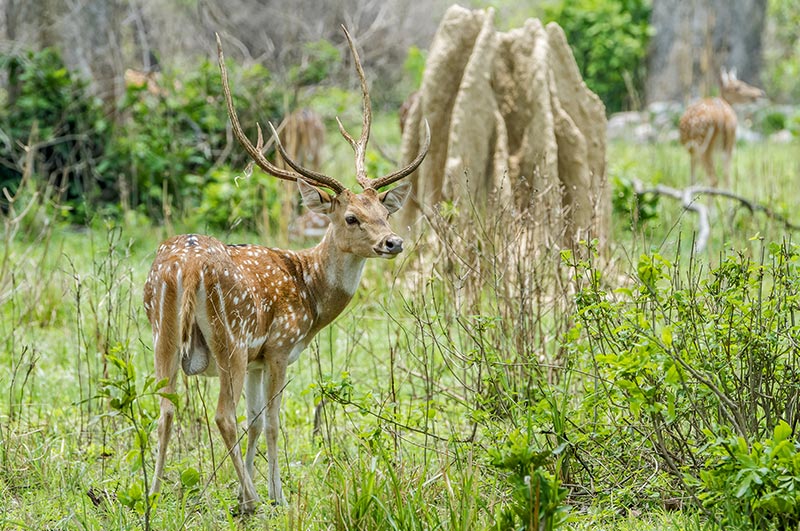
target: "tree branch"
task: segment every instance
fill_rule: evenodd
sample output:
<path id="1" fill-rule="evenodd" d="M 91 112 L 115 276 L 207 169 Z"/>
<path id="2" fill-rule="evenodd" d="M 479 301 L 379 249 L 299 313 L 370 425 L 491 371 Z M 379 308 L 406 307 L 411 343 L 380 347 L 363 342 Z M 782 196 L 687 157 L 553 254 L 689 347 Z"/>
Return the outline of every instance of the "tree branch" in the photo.
<path id="1" fill-rule="evenodd" d="M 704 250 L 708 242 L 710 231 L 710 217 L 708 208 L 697 200 L 699 195 L 717 196 L 733 200 L 748 209 L 751 213 L 758 212 L 764 213 L 767 217 L 780 223 L 786 228 L 793 231 L 800 231 L 800 225 L 793 223 L 785 216 L 775 211 L 770 207 L 729 191 L 712 187 L 698 186 L 692 186 L 682 189 L 678 189 L 659 184 L 654 186 L 646 187 L 640 180 L 632 179 L 632 185 L 637 196 L 648 194 L 663 195 L 681 201 L 682 206 L 687 210 L 697 213 L 699 226 L 697 238 L 695 242 L 695 251 L 700 252 Z"/>

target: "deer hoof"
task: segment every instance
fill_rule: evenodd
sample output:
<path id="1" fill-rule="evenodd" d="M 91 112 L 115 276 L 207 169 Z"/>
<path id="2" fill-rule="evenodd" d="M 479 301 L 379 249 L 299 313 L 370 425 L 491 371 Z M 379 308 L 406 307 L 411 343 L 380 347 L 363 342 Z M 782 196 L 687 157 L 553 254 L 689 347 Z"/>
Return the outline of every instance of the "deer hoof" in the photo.
<path id="1" fill-rule="evenodd" d="M 260 500 L 257 495 L 246 500 L 241 490 L 238 496 L 238 506 L 230 511 L 235 516 L 245 516 L 252 515 L 256 510 L 260 502 Z"/>
<path id="2" fill-rule="evenodd" d="M 279 499 L 274 499 L 270 500 L 270 504 L 274 507 L 276 508 L 283 507 L 287 506 L 288 504 L 286 500 L 282 495 Z"/>
<path id="3" fill-rule="evenodd" d="M 234 507 L 230 509 L 231 515 L 235 517 L 247 517 L 253 515 L 256 511 L 258 503 L 254 501 L 250 501 L 245 503 L 241 502 Z"/>

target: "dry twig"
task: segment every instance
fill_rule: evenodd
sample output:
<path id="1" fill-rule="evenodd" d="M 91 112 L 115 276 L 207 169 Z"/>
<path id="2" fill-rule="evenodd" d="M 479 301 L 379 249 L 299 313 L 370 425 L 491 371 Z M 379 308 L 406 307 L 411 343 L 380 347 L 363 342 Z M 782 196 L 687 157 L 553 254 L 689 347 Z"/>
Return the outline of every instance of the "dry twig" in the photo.
<path id="1" fill-rule="evenodd" d="M 769 218 L 783 224 L 785 228 L 795 231 L 800 230 L 800 226 L 790 221 L 783 215 L 776 212 L 770 207 L 729 191 L 712 187 L 698 186 L 692 186 L 682 189 L 678 189 L 659 184 L 647 187 L 641 181 L 633 179 L 632 184 L 637 197 L 647 194 L 663 195 L 681 201 L 682 206 L 687 210 L 697 213 L 699 226 L 695 246 L 695 251 L 700 252 L 704 250 L 708 242 L 710 231 L 710 215 L 708 207 L 697 200 L 700 195 L 718 196 L 733 200 L 746 208 L 751 212 L 762 212 Z"/>

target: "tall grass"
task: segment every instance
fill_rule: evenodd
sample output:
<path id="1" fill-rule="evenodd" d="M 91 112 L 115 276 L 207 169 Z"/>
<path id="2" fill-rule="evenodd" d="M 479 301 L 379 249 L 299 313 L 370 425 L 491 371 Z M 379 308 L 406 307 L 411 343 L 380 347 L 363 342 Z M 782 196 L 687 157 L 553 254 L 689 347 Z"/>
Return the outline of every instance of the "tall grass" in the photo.
<path id="1" fill-rule="evenodd" d="M 731 183 L 731 191 L 748 199 L 765 205 L 797 224 L 794 206 L 797 197 L 796 180 L 800 172 L 800 160 L 796 155 L 799 143 L 796 139 L 791 145 L 764 143 L 740 145 L 734 150 Z M 631 231 L 631 216 L 624 212 L 616 212 L 613 218 L 617 257 L 632 263 L 640 253 L 658 249 L 661 254 L 671 256 L 678 252 L 688 258 L 698 226 L 694 213 L 684 211 L 678 202 L 667 198 L 659 198 L 654 219 L 641 224 Z M 646 146 L 621 143 L 611 143 L 607 159 L 610 182 L 616 179 L 637 179 L 647 184 L 663 184 L 681 189 L 690 185 L 689 156 L 685 149 L 675 143 Z M 759 246 L 758 240 L 781 241 L 788 231 L 782 224 L 759 213 L 752 213 L 736 202 L 726 199 L 710 199 L 706 197 L 699 199 L 711 207 L 711 239 L 702 257 L 703 261 L 718 261 L 720 251 L 733 248 L 757 253 Z M 702 171 L 698 176 L 699 184 L 708 184 Z"/>
<path id="2" fill-rule="evenodd" d="M 665 256 L 688 284 L 702 285 L 731 248 L 757 259 L 764 244 L 753 235 L 779 242 L 789 237 L 779 225 L 716 203 L 717 221 L 708 255 L 689 259 L 692 220 L 675 205 L 660 202 L 656 218 L 632 232 L 626 219 L 616 217 L 610 264 L 595 262 L 589 249 L 565 261 L 557 248 L 519 257 L 528 244 L 515 214 L 496 204 L 487 219 L 475 205 L 452 205 L 430 221 L 414 247 L 399 261 L 370 263 L 355 301 L 333 325 L 324 330 L 290 370 L 282 411 L 281 456 L 290 503 L 286 509 L 264 507 L 251 519 L 241 520 L 228 513 L 235 505 L 235 476 L 212 420 L 218 382 L 194 377 L 179 384 L 177 421 L 162 496 L 147 501 L 144 486 L 152 470 L 153 422 L 157 415 L 150 332 L 140 304 L 140 290 L 162 230 L 106 221 L 81 229 L 48 223 L 47 202 L 35 202 L 5 216 L 0 293 L 0 492 L 0 529 L 264 529 L 503 529 L 561 525 L 579 529 L 712 529 L 714 524 L 692 498 L 698 490 L 668 468 L 649 425 L 632 412 L 630 398 L 599 352 L 610 353 L 611 328 L 590 334 L 576 304 L 602 304 L 599 293 L 641 288 L 640 254 Z M 798 173 L 795 150 L 763 146 L 739 149 L 737 159 L 738 192 L 788 208 L 797 197 L 790 179 Z M 611 147 L 610 171 L 675 185 L 684 183 L 688 163 L 675 148 Z M 266 498 L 266 462 L 257 459 L 256 486 Z M 315 411 L 319 409 L 320 435 L 312 435 Z M 228 241 L 253 241 L 252 235 L 232 234 Z M 612 325 L 622 310 L 603 322 Z M 744 180 L 749 171 L 762 178 Z"/>

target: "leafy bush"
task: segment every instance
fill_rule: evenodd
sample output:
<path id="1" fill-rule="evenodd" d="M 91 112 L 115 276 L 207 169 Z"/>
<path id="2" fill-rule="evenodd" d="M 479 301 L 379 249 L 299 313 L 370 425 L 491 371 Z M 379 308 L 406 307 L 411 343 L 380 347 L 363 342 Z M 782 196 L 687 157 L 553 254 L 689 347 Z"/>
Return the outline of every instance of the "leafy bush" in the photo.
<path id="1" fill-rule="evenodd" d="M 408 51 L 407 56 L 404 62 L 403 67 L 406 77 L 410 78 L 413 89 L 418 89 L 421 85 L 423 80 L 426 58 L 426 54 L 416 46 L 411 46 Z"/>
<path id="2" fill-rule="evenodd" d="M 204 182 L 218 163 L 228 161 L 235 166 L 244 168 L 246 161 L 244 151 L 234 148 L 226 130 L 228 121 L 218 66 L 205 60 L 197 68 L 182 75 L 175 73 L 164 76 L 158 93 L 149 93 L 145 87 L 129 87 L 120 108 L 126 116 L 115 131 L 113 142 L 102 167 L 103 171 L 116 175 L 130 183 L 130 199 L 133 206 L 142 206 L 150 215 L 158 216 L 165 201 L 164 194 L 182 210 L 195 206 L 201 201 Z M 244 70 L 229 67 L 230 76 L 234 79 L 233 98 L 243 125 L 255 139 L 255 124 L 278 120 L 282 113 L 283 93 L 270 82 L 269 72 L 258 64 Z"/>
<path id="3" fill-rule="evenodd" d="M 795 136 L 800 135 L 800 108 L 787 106 L 770 106 L 763 109 L 757 110 L 753 116 L 753 125 L 755 130 L 765 135 L 769 135 L 784 130 L 788 130 Z"/>
<path id="4" fill-rule="evenodd" d="M 657 218 L 658 214 L 659 195 L 655 194 L 639 196 L 635 190 L 633 184 L 630 180 L 623 177 L 616 176 L 612 178 L 612 204 L 613 212 L 618 215 L 619 219 L 631 219 L 632 223 L 628 228 L 633 228 L 637 225 Z"/>
<path id="5" fill-rule="evenodd" d="M 763 126 L 765 133 L 773 133 L 785 129 L 787 125 L 787 116 L 780 112 L 771 112 L 765 116 Z"/>
<path id="6" fill-rule="evenodd" d="M 237 226 L 250 231 L 266 228 L 281 227 L 282 199 L 295 188 L 290 184 L 267 175 L 260 171 L 256 171 L 248 178 L 227 168 L 217 168 L 210 171 L 202 187 L 199 207 L 196 212 L 199 221 L 215 229 L 224 229 Z M 193 176 L 199 182 L 201 178 Z"/>
<path id="7" fill-rule="evenodd" d="M 340 62 L 339 50 L 329 42 L 323 39 L 318 41 L 306 43 L 303 47 L 303 59 L 300 64 L 290 68 L 288 75 L 289 81 L 298 88 L 300 87 L 318 84 L 328 77 L 330 67 Z"/>
<path id="8" fill-rule="evenodd" d="M 145 463 L 146 457 L 150 453 L 149 435 L 156 426 L 156 415 L 143 405 L 144 399 L 155 396 L 162 396 L 173 401 L 177 400 L 176 395 L 159 392 L 167 383 L 167 379 L 157 383 L 152 376 L 148 376 L 140 389 L 137 380 L 135 364 L 121 357 L 128 348 L 122 345 L 115 345 L 111 352 L 105 358 L 115 374 L 107 378 L 101 379 L 97 398 L 106 399 L 111 411 L 104 414 L 109 417 L 119 416 L 126 421 L 134 434 L 133 447 L 127 454 L 127 460 L 130 464 L 133 472 L 140 472 L 140 477 L 136 479 L 125 489 L 119 492 L 119 500 L 123 505 L 133 509 L 143 517 L 145 529 L 150 530 L 149 520 L 152 508 L 157 495 L 147 495 L 148 479 Z"/>
<path id="9" fill-rule="evenodd" d="M 119 106 L 119 120 L 115 126 L 106 118 L 100 101 L 90 95 L 87 84 L 69 71 L 56 51 L 48 49 L 23 56 L 1 56 L 0 60 L 9 73 L 11 104 L 0 115 L 4 135 L 0 142 L 0 187 L 7 187 L 13 193 L 22 178 L 26 146 L 33 144 L 33 164 L 28 165 L 38 183 L 36 189 L 47 186 L 63 190 L 62 200 L 67 207 L 70 221 L 83 222 L 102 205 L 118 205 L 121 199 L 153 216 L 159 216 L 166 204 L 183 210 L 201 203 L 204 180 L 223 161 L 243 168 L 247 162 L 243 150 L 234 149 L 228 130 L 228 120 L 217 64 L 207 61 L 185 74 L 175 72 L 163 76 L 157 90 L 149 91 L 147 86 L 129 86 Z M 269 72 L 258 64 L 245 69 L 232 68 L 234 99 L 242 122 L 254 138 L 256 122 L 277 121 L 282 113 L 284 93 L 270 82 Z M 221 211 L 216 216 L 227 216 L 230 212 Z"/>
<path id="10" fill-rule="evenodd" d="M 750 443 L 740 436 L 719 437 L 712 443 L 709 450 L 710 456 L 700 476 L 701 484 L 701 498 L 705 506 L 713 510 L 722 525 L 727 529 L 760 530 L 774 529 L 783 530 L 796 530 L 800 523 L 800 452 L 791 427 L 782 421 L 774 429 L 771 438 Z"/>
<path id="11" fill-rule="evenodd" d="M 754 128 L 763 134 L 768 135 L 780 131 L 789 127 L 790 118 L 790 114 L 788 110 L 784 108 L 769 107 L 758 111 L 753 115 Z"/>
<path id="12" fill-rule="evenodd" d="M 499 531 L 523 529 L 527 531 L 551 531 L 559 527 L 565 522 L 569 508 L 563 504 L 568 492 L 553 474 L 545 467 L 564 450 L 563 446 L 553 450 L 536 450 L 532 436 L 516 431 L 511 433 L 504 447 L 490 449 L 491 464 L 508 473 L 508 479 L 512 487 L 511 504 L 500 513 L 493 529 Z"/>
<path id="13" fill-rule="evenodd" d="M 764 48 L 764 68 L 763 77 L 766 91 L 773 98 L 779 101 L 790 102 L 800 100 L 800 85 L 796 81 L 800 76 L 800 9 L 797 2 L 787 2 L 783 0 L 768 0 L 768 15 L 771 27 L 767 35 L 768 40 Z"/>
<path id="14" fill-rule="evenodd" d="M 687 485 L 706 477 L 705 487 L 708 499 L 728 498 L 739 491 L 726 480 L 712 481 L 703 462 L 720 454 L 702 446 L 710 438 L 733 435 L 752 442 L 777 433 L 782 421 L 794 426 L 798 420 L 795 404 L 800 374 L 796 338 L 800 328 L 795 315 L 800 289 L 800 247 L 788 244 L 767 244 L 758 260 L 739 253 L 723 257 L 719 265 L 701 277 L 694 263 L 685 270 L 659 254 L 643 255 L 636 266 L 636 280 L 610 294 L 602 288 L 601 275 L 588 261 L 574 260 L 569 252 L 564 255 L 587 285 L 577 294 L 578 328 L 584 333 L 599 382 L 603 382 L 602 394 L 593 400 L 610 406 L 599 410 L 612 425 L 621 406 L 627 410 L 626 423 L 631 425 L 657 453 L 664 466 L 687 493 Z M 778 492 L 758 491 L 759 496 L 777 503 Z"/>
<path id="15" fill-rule="evenodd" d="M 653 30 L 649 24 L 650 4 L 649 0 L 578 0 L 564 2 L 546 10 L 546 19 L 556 21 L 564 30 L 578 65 L 587 84 L 603 101 L 609 113 L 631 108 L 633 92 L 642 92 L 645 75 L 645 61 L 648 42 Z"/>
<path id="16" fill-rule="evenodd" d="M 0 113 L 0 123 L 4 134 L 0 140 L 0 188 L 5 187 L 13 192 L 21 181 L 27 146 L 31 148 L 34 163 L 29 169 L 36 180 L 43 181 L 62 190 L 66 200 L 72 204 L 71 221 L 85 218 L 87 205 L 93 200 L 113 195 L 114 179 L 103 174 L 96 165 L 109 141 L 110 125 L 104 115 L 101 103 L 89 93 L 88 84 L 67 70 L 58 52 L 51 49 L 19 55 L 0 55 L 0 63 L 7 70 L 9 78 L 9 100 Z"/>
<path id="17" fill-rule="evenodd" d="M 797 112 L 790 120 L 788 126 L 789 129 L 795 137 L 800 137 L 800 112 Z"/>

